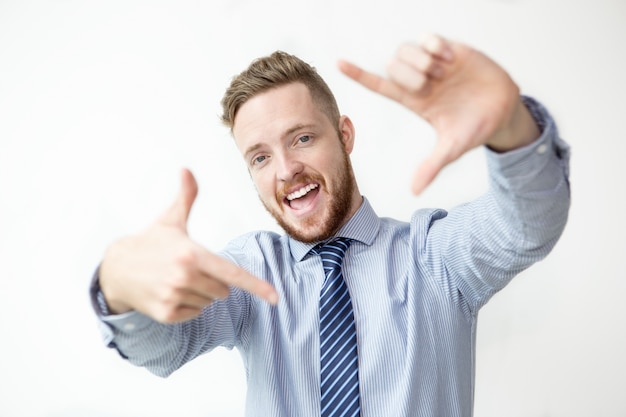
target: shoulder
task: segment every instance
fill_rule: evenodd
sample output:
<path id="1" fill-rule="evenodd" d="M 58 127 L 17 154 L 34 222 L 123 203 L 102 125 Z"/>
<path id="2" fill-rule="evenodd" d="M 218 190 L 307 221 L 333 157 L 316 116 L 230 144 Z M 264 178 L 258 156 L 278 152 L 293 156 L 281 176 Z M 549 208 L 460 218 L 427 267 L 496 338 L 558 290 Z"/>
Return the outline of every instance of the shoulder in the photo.
<path id="1" fill-rule="evenodd" d="M 246 268 L 259 261 L 264 262 L 270 259 L 280 257 L 283 252 L 288 249 L 288 239 L 286 235 L 282 235 L 275 232 L 261 230 L 246 233 L 233 239 L 220 251 L 220 255 L 224 256 L 239 265 Z"/>
<path id="2" fill-rule="evenodd" d="M 405 221 L 387 217 L 381 217 L 378 238 L 395 240 L 398 239 L 404 242 L 410 246 L 423 245 L 434 224 L 446 218 L 448 214 L 447 210 L 435 208 L 423 208 L 415 211 L 411 216 L 410 221 Z"/>
<path id="3" fill-rule="evenodd" d="M 448 216 L 448 211 L 444 209 L 438 208 L 423 208 L 415 211 L 411 218 L 411 225 L 412 229 L 418 230 L 422 230 L 427 233 L 432 225 Z"/>
<path id="4" fill-rule="evenodd" d="M 278 247 L 283 246 L 287 244 L 287 236 L 270 231 L 258 230 L 260 231 L 252 231 L 236 237 L 227 244 L 223 250 L 223 252 L 228 253 L 244 252 L 249 253 L 260 251 L 274 250 Z"/>
<path id="5" fill-rule="evenodd" d="M 433 223 L 445 218 L 448 214 L 447 210 L 439 208 L 420 208 L 413 212 L 409 222 L 387 217 L 380 218 L 381 231 L 387 230 L 414 229 L 428 229 Z"/>

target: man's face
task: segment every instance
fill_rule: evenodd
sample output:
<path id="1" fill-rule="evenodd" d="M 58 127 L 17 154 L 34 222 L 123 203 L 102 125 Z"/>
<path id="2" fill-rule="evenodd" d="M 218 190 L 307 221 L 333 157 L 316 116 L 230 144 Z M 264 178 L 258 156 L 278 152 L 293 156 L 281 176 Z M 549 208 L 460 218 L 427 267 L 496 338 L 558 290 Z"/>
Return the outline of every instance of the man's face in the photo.
<path id="1" fill-rule="evenodd" d="M 362 198 L 356 186 L 348 155 L 352 149 L 354 138 L 354 130 L 349 118 L 342 116 L 339 123 L 340 134 L 328 117 L 314 105 L 307 87 L 300 83 L 292 83 L 260 94 L 247 101 L 239 110 L 235 119 L 233 131 L 236 143 L 244 158 L 262 203 L 286 232 L 296 239 L 306 242 L 316 242 L 330 237 L 351 217 L 361 204 Z"/>

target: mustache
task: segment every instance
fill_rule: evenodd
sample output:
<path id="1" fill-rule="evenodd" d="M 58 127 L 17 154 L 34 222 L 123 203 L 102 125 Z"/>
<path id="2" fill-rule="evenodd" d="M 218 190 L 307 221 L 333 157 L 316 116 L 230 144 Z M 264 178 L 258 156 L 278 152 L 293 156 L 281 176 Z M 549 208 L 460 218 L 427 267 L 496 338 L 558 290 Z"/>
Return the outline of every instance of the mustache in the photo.
<path id="1" fill-rule="evenodd" d="M 283 201 L 286 196 L 291 192 L 293 192 L 293 188 L 303 184 L 312 183 L 317 183 L 321 186 L 325 186 L 325 181 L 323 177 L 319 175 L 315 174 L 302 174 L 289 181 L 282 184 L 282 185 L 277 191 L 277 199 L 279 202 Z"/>

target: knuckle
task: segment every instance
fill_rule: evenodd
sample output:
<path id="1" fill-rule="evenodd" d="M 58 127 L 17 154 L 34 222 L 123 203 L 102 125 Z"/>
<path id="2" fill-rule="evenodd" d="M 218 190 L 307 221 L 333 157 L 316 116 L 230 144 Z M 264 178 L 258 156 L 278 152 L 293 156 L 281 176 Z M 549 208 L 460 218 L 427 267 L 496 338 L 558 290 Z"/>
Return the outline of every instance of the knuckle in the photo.
<path id="1" fill-rule="evenodd" d="M 156 297 L 160 303 L 169 305 L 178 302 L 186 289 L 190 287 L 191 279 L 190 274 L 185 270 L 177 268 L 169 272 L 165 277 L 161 284 L 156 291 Z"/>
<path id="2" fill-rule="evenodd" d="M 192 281 L 192 276 L 188 269 L 178 268 L 171 275 L 168 284 L 167 288 L 172 292 L 181 290 L 189 287 Z"/>
<path id="3" fill-rule="evenodd" d="M 418 93 L 424 90 L 426 86 L 426 77 L 422 76 L 418 76 L 414 77 L 408 82 L 407 87 L 412 93 Z"/>
<path id="4" fill-rule="evenodd" d="M 157 310 L 153 315 L 154 319 L 159 322 L 164 323 L 173 323 L 177 321 L 178 317 L 176 309 L 169 306 L 160 306 Z"/>
<path id="5" fill-rule="evenodd" d="M 178 304 L 180 303 L 181 299 L 181 292 L 179 289 L 172 286 L 167 286 L 160 292 L 159 297 L 159 302 L 161 309 L 165 311 L 175 309 Z"/>
<path id="6" fill-rule="evenodd" d="M 163 322 L 166 323 L 175 323 L 181 320 L 181 318 L 178 313 L 179 312 L 175 309 L 168 309 L 164 311 L 163 316 Z"/>
<path id="7" fill-rule="evenodd" d="M 175 257 L 175 262 L 179 265 L 185 267 L 189 267 L 198 263 L 198 257 L 193 249 L 189 247 L 186 247 L 179 250 Z"/>
<path id="8" fill-rule="evenodd" d="M 179 290 L 187 288 L 192 285 L 197 269 L 197 255 L 191 250 L 183 250 L 176 255 L 174 264 L 171 270 L 166 284 L 173 289 Z"/>
<path id="9" fill-rule="evenodd" d="M 432 69 L 432 67 L 435 65 L 435 61 L 432 55 L 421 55 L 417 63 L 417 65 L 421 70 L 426 72 Z"/>
<path id="10" fill-rule="evenodd" d="M 429 51 L 434 51 L 438 50 L 442 47 L 443 43 L 441 38 L 437 35 L 433 33 L 428 33 L 424 38 L 424 44 Z"/>

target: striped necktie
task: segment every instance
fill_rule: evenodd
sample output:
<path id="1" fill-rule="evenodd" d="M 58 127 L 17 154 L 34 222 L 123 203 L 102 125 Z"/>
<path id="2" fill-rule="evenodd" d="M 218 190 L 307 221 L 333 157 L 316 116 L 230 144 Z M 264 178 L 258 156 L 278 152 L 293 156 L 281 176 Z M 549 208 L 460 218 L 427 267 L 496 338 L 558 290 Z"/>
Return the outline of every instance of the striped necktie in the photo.
<path id="1" fill-rule="evenodd" d="M 321 417 L 334 417 L 339 416 L 354 417 L 360 415 L 360 406 L 357 353 L 356 331 L 351 300 L 349 292 L 342 275 L 341 267 L 344 255 L 352 241 L 346 238 L 339 238 L 313 248 L 313 252 L 321 256 L 326 277 L 320 295 L 320 357 L 321 395 Z"/>

